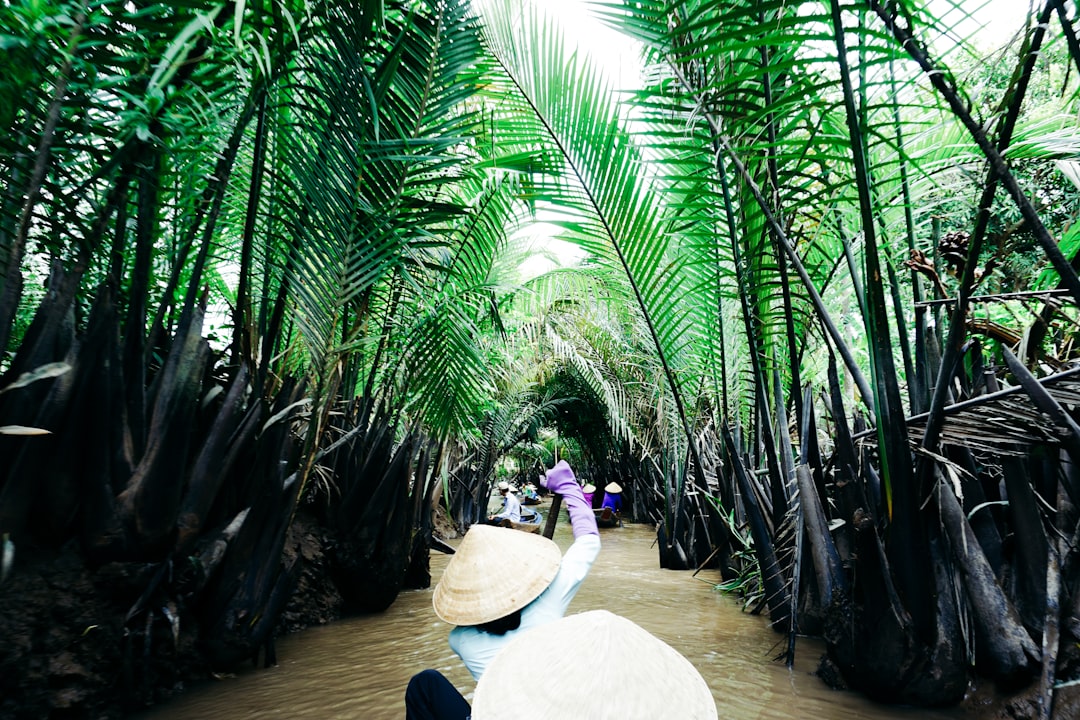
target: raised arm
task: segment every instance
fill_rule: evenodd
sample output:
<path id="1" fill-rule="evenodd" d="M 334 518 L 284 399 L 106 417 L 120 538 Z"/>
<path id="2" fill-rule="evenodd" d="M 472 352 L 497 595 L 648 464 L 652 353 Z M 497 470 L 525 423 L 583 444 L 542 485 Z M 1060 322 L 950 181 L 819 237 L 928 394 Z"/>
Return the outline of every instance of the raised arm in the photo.
<path id="1" fill-rule="evenodd" d="M 594 535 L 599 536 L 595 515 L 585 499 L 582 491 L 576 480 L 573 472 L 567 462 L 563 460 L 558 462 L 541 480 L 541 484 L 549 490 L 562 496 L 563 503 L 566 507 L 571 523 L 575 540 L 585 535 Z"/>

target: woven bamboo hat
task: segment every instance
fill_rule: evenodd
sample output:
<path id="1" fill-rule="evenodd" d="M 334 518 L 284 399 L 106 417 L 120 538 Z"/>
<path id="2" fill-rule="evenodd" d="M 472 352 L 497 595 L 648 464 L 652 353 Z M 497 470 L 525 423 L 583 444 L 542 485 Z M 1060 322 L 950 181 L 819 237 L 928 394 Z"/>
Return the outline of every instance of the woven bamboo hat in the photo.
<path id="1" fill-rule="evenodd" d="M 611 482 L 604 488 L 606 492 L 611 493 L 622 493 L 622 488 L 617 483 Z"/>
<path id="2" fill-rule="evenodd" d="M 595 493 L 596 488 L 593 484 L 587 483 L 582 487 L 582 492 L 587 494 L 590 493 Z"/>
<path id="3" fill-rule="evenodd" d="M 625 720 L 629 718 L 676 718 L 680 720 L 717 720 L 718 714 L 711 692 L 697 669 L 676 650 L 631 621 L 603 610 L 580 613 L 521 633 L 507 643 L 484 672 L 476 688 L 472 709 L 472 720 L 565 720 L 569 718 L 588 718 L 592 720 Z M 519 670 L 523 667 L 545 668 L 545 692 L 536 692 L 535 680 Z M 527 695 L 530 702 L 506 704 L 506 698 Z M 581 667 L 598 669 L 583 683 L 580 671 Z M 609 693 L 598 690 L 619 687 L 619 692 Z"/>
<path id="4" fill-rule="evenodd" d="M 470 528 L 446 567 L 433 593 L 433 607 L 438 618 L 455 625 L 478 625 L 498 619 L 524 607 L 541 594 L 551 583 L 558 571 L 561 561 L 561 552 L 554 542 L 540 535 L 484 525 L 475 525 Z M 513 568 L 508 568 L 508 559 L 513 561 Z"/>

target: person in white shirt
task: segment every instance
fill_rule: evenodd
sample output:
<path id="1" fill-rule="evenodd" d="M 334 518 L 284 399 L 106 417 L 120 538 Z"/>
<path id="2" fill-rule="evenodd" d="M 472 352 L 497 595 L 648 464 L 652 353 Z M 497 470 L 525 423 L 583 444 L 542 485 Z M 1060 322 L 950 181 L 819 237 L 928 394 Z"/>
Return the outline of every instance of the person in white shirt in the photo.
<path id="1" fill-rule="evenodd" d="M 559 461 L 540 483 L 561 496 L 570 518 L 575 541 L 563 556 L 554 542 L 539 535 L 480 525 L 472 526 L 448 564 L 433 594 L 433 607 L 439 618 L 454 625 L 448 640 L 473 677 L 478 680 L 499 651 L 521 632 L 562 618 L 600 552 L 600 539 L 595 518 L 567 462 Z M 468 703 L 440 672 L 427 669 L 411 678 L 406 694 L 406 720 L 467 720 L 470 712 Z"/>
<path id="2" fill-rule="evenodd" d="M 521 505 L 515 494 L 511 489 L 508 483 L 504 481 L 499 483 L 498 487 L 499 491 L 503 498 L 504 508 L 502 512 L 493 515 L 489 515 L 488 522 L 496 524 L 502 520 L 507 519 L 515 523 L 521 521 Z"/>

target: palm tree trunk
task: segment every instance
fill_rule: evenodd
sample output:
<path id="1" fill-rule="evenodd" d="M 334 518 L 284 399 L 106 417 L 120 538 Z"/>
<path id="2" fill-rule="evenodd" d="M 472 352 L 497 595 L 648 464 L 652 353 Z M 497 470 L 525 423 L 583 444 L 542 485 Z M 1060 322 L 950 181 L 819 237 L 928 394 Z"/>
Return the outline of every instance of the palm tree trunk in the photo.
<path id="1" fill-rule="evenodd" d="M 976 667 L 993 679 L 1007 685 L 1013 685 L 1030 679 L 1032 672 L 1037 668 L 1040 656 L 1039 650 L 1025 630 L 1015 609 L 1001 589 L 952 490 L 939 474 L 938 485 L 934 494 L 943 525 L 955 560 L 962 576 L 974 623 L 976 644 Z"/>
<path id="2" fill-rule="evenodd" d="M 251 306 L 249 284 L 252 268 L 254 237 L 265 171 L 267 148 L 267 122 L 266 93 L 257 98 L 257 120 L 252 156 L 251 178 L 241 244 L 241 255 L 236 305 L 233 309 L 233 330 L 232 353 L 234 365 L 252 363 L 251 332 Z"/>
<path id="3" fill-rule="evenodd" d="M 912 458 L 907 442 L 906 420 L 896 380 L 897 376 L 890 337 L 890 325 L 883 291 L 871 181 L 847 59 L 847 50 L 839 0 L 831 0 L 832 22 L 862 221 L 864 240 L 869 315 L 866 319 L 874 381 L 876 415 L 881 469 L 891 524 L 889 535 L 890 559 L 899 579 L 899 587 L 918 634 L 928 638 L 932 627 L 931 586 L 924 570 L 928 549 L 919 510 L 922 494 L 912 474 Z"/>
<path id="4" fill-rule="evenodd" d="M 800 377 L 796 336 L 794 324 L 795 313 L 792 302 L 788 274 L 788 263 L 779 241 L 774 234 L 770 233 L 780 279 L 780 284 L 785 320 L 785 329 L 787 337 L 788 361 L 792 392 L 791 397 L 794 403 L 797 423 L 801 423 L 803 411 L 802 398 L 798 391 L 802 385 Z M 780 183 L 776 158 L 773 150 L 777 145 L 775 113 L 770 109 L 766 116 L 766 131 L 768 139 L 766 161 L 772 198 L 772 205 L 782 225 L 783 212 L 779 202 L 780 194 Z M 769 46 L 760 46 L 759 53 L 761 58 L 764 104 L 766 108 L 774 108 L 773 85 L 770 61 Z M 764 27 L 766 20 L 764 12 L 759 11 L 759 21 Z"/>
<path id="5" fill-rule="evenodd" d="M 757 500 L 755 492 L 741 457 L 737 452 L 729 429 L 725 427 L 723 431 L 724 439 L 743 501 L 754 542 L 754 548 L 762 578 L 766 603 L 769 609 L 771 625 L 778 630 L 787 630 L 792 622 L 790 596 L 776 557 L 771 535 L 767 528 L 764 515 Z"/>

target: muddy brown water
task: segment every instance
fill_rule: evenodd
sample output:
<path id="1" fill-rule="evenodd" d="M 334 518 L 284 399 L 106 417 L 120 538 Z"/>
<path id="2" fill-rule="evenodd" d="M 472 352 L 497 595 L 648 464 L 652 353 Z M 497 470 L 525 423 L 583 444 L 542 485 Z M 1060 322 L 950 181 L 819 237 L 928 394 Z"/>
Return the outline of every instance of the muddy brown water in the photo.
<path id="1" fill-rule="evenodd" d="M 651 526 L 629 525 L 600 531 L 603 545 L 599 558 L 571 606 L 570 614 L 600 608 L 627 617 L 682 652 L 700 671 L 713 692 L 721 719 L 813 718 L 840 720 L 856 718 L 954 720 L 965 717 L 960 711 L 901 708 L 876 704 L 856 693 L 832 690 L 812 674 L 823 651 L 820 641 L 799 638 L 795 667 L 791 670 L 771 659 L 781 651 L 782 636 L 768 629 L 765 619 L 742 613 L 739 602 L 711 589 L 719 574 L 660 570 Z M 469 698 L 475 685 L 446 642 L 450 627 L 436 617 L 431 608 L 431 590 L 405 591 L 384 614 L 351 618 L 277 639 L 278 667 L 255 669 L 193 687 L 173 701 L 141 715 L 142 720 L 189 720 L 193 718 L 288 718 L 292 720 L 401 720 L 404 716 L 403 693 L 411 674 L 430 667 L 442 671 Z M 449 557 L 433 551 L 431 564 L 434 585 Z M 561 522 L 554 538 L 564 550 L 573 541 L 567 525 Z M 545 691 L 538 674 L 535 692 Z"/>

